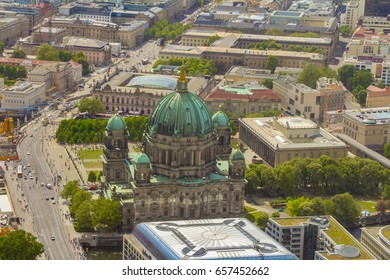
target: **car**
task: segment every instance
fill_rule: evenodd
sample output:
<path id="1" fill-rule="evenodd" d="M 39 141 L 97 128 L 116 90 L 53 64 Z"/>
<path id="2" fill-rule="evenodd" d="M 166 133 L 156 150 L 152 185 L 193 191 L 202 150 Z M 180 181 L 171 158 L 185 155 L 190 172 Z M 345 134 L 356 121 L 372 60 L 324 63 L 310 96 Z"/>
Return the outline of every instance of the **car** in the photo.
<path id="1" fill-rule="evenodd" d="M 27 165 L 29 168 L 31 166 L 29 162 Z"/>
<path id="2" fill-rule="evenodd" d="M 34 127 L 34 131 L 38 130 L 37 129 L 37 127 Z"/>
<path id="3" fill-rule="evenodd" d="M 49 197 L 47 195 L 46 200 L 49 200 Z"/>
<path id="4" fill-rule="evenodd" d="M 46 186 L 46 188 L 51 189 L 52 189 L 52 185 L 49 183 L 47 183 Z"/>
<path id="5" fill-rule="evenodd" d="M 31 134 L 30 137 L 33 137 L 33 134 Z"/>
<path id="6" fill-rule="evenodd" d="M 54 241 L 55 239 L 54 235 L 51 235 L 51 240 Z"/>
<path id="7" fill-rule="evenodd" d="M 30 155 L 30 151 L 27 151 L 27 155 Z"/>
<path id="8" fill-rule="evenodd" d="M 43 183 L 41 183 L 41 187 L 44 187 L 46 185 Z"/>
<path id="9" fill-rule="evenodd" d="M 88 190 L 97 190 L 97 186 L 96 185 L 92 185 L 88 187 Z"/>
<path id="10" fill-rule="evenodd" d="M 33 177 L 30 173 L 29 178 L 32 179 L 33 179 Z"/>
<path id="11" fill-rule="evenodd" d="M 23 166 L 23 170 L 26 170 L 27 168 L 27 166 Z"/>
<path id="12" fill-rule="evenodd" d="M 51 198 L 51 200 L 54 200 L 55 199 L 53 195 Z"/>

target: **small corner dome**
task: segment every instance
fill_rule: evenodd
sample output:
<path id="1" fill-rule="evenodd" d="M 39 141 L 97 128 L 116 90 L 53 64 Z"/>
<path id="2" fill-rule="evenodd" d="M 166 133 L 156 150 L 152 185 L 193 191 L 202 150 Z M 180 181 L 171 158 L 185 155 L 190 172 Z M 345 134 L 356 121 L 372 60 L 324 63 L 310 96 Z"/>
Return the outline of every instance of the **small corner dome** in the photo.
<path id="1" fill-rule="evenodd" d="M 240 151 L 242 150 L 237 149 L 233 149 L 231 153 L 230 152 L 229 160 L 245 160 L 244 154 Z"/>
<path id="2" fill-rule="evenodd" d="M 126 124 L 124 120 L 121 116 L 117 115 L 115 115 L 109 119 L 107 124 L 106 129 L 111 130 L 126 130 L 127 128 Z"/>
<path id="3" fill-rule="evenodd" d="M 221 127 L 229 127 L 229 119 L 225 113 L 221 111 L 218 111 L 212 116 L 212 120 L 216 128 Z"/>
<path id="4" fill-rule="evenodd" d="M 151 163 L 148 157 L 145 153 L 139 153 L 139 155 L 137 157 L 135 161 L 136 165 L 141 164 L 149 164 Z"/>

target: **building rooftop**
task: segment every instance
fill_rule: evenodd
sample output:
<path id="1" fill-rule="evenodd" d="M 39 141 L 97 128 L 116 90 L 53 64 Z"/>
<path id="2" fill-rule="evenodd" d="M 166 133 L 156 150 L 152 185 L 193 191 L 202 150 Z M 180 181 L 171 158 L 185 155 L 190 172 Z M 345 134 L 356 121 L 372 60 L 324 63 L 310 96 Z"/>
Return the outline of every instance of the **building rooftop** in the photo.
<path id="1" fill-rule="evenodd" d="M 144 76 L 138 76 L 131 79 L 127 85 L 127 86 L 132 87 L 145 87 L 150 88 L 165 89 L 172 90 L 176 89 L 177 79 L 169 76 L 157 75 L 146 75 Z"/>
<path id="2" fill-rule="evenodd" d="M 196 260 L 215 259 L 278 260 L 297 260 L 296 256 L 291 253 L 246 219 L 233 219 L 211 219 L 197 220 L 175 221 L 142 223 L 138 225 L 129 238 L 136 242 L 151 242 L 152 246 L 148 246 L 148 250 L 152 254 L 154 259 L 187 259 Z"/>
<path id="3" fill-rule="evenodd" d="M 108 46 L 108 43 L 107 42 L 96 39 L 93 39 L 81 37 L 64 37 L 63 40 L 63 45 L 74 46 L 74 47 L 93 48 L 104 48 L 102 47 Z"/>
<path id="4" fill-rule="evenodd" d="M 275 149 L 300 149 L 304 150 L 310 148 L 323 148 L 325 149 L 329 147 L 336 148 L 336 147 L 345 148 L 346 144 L 341 141 L 331 134 L 318 126 L 313 122 L 311 120 L 300 117 L 283 117 L 279 118 L 246 118 L 240 119 L 240 122 L 251 130 L 257 137 L 261 138 Z M 279 130 L 276 126 L 282 126 L 289 135 L 285 135 L 283 131 Z"/>
<path id="5" fill-rule="evenodd" d="M 345 111 L 344 115 L 349 117 L 358 122 L 365 125 L 382 125 L 389 124 L 390 122 L 390 108 L 388 107 L 385 107 L 381 108 L 371 108 L 363 109 L 359 111 Z"/>
<path id="6" fill-rule="evenodd" d="M 44 83 L 37 83 L 26 81 L 18 81 L 12 87 L 8 88 L 3 88 L 2 91 L 4 94 L 16 92 L 18 93 L 29 94 L 34 91 L 36 91 L 34 90 L 43 86 L 44 88 Z"/>
<path id="7" fill-rule="evenodd" d="M 336 260 L 353 259 L 351 260 L 369 259 L 373 259 L 373 257 L 354 237 L 331 216 L 327 216 L 329 224 L 326 224 L 322 229 L 323 234 L 329 237 L 335 248 L 335 253 L 330 253 L 326 251 L 317 252 L 323 256 L 327 259 Z M 310 221 L 310 217 L 298 217 L 294 218 L 272 218 L 273 221 L 283 227 L 295 227 L 302 226 Z M 342 245 L 347 245 L 346 248 L 350 248 L 352 246 L 358 249 L 360 253 L 358 257 L 353 258 L 342 256 L 340 253 L 342 249 Z"/>

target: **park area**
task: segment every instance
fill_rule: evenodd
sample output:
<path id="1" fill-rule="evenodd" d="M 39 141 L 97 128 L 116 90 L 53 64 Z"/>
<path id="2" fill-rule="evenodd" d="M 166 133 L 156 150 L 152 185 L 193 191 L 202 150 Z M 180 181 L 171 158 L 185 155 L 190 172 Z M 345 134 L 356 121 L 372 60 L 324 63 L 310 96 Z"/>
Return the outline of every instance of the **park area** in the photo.
<path id="1" fill-rule="evenodd" d="M 103 153 L 103 149 L 87 149 L 83 150 L 77 151 L 78 156 L 80 160 L 81 160 L 84 167 L 88 172 L 91 171 L 101 171 L 103 168 L 101 156 Z"/>

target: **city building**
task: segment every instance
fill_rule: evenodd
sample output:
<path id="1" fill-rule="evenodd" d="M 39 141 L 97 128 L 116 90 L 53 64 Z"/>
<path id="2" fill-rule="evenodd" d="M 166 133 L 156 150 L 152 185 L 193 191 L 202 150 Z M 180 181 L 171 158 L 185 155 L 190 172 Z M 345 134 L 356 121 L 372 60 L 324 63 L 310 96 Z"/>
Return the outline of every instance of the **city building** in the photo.
<path id="1" fill-rule="evenodd" d="M 11 45 L 15 42 L 21 37 L 24 37 L 28 35 L 30 31 L 28 20 L 25 16 L 15 16 L 11 17 L 5 16 L 0 16 L 0 41 L 5 43 L 7 45 Z"/>
<path id="2" fill-rule="evenodd" d="M 75 3 L 70 3 L 63 5 L 59 7 L 59 15 L 62 16 L 78 18 L 83 19 L 90 19 L 95 20 L 101 22 L 107 22 L 107 23 L 111 22 L 111 10 L 114 9 L 107 4 L 105 5 L 95 3 L 85 2 L 73 2 Z"/>
<path id="3" fill-rule="evenodd" d="M 28 73 L 28 81 L 36 83 L 45 83 L 45 90 L 47 95 L 55 92 L 60 93 L 64 93 L 74 91 L 77 87 L 77 81 L 81 78 L 74 74 L 73 68 L 76 67 L 81 70 L 81 65 L 77 63 L 67 62 L 48 62 L 43 65 L 35 68 Z"/>
<path id="4" fill-rule="evenodd" d="M 327 119 L 327 111 L 338 111 L 343 109 L 345 101 L 346 95 L 347 90 L 345 88 L 342 83 L 334 79 L 322 77 L 317 81 L 317 85 L 316 89 L 320 92 L 320 105 L 319 118 L 322 123 Z"/>
<path id="5" fill-rule="evenodd" d="M 109 84 L 93 91 L 93 96 L 97 99 L 101 101 L 104 106 L 107 113 L 115 113 L 118 109 L 124 113 L 122 114 L 137 115 L 150 115 L 153 109 L 160 100 L 174 90 L 177 83 L 177 78 L 163 75 L 153 75 L 128 73 L 122 72 L 108 83 Z M 191 92 L 197 92 L 199 85 L 205 84 L 205 79 L 198 77 L 191 77 L 188 82 L 188 86 Z"/>
<path id="6" fill-rule="evenodd" d="M 390 140 L 390 116 L 389 107 L 388 106 L 381 108 L 369 108 L 354 112 L 346 112 L 342 115 L 343 119 L 342 124 L 342 133 L 348 136 L 363 145 L 379 153 L 383 153 L 385 144 Z"/>
<path id="7" fill-rule="evenodd" d="M 332 0 L 314 0 L 308 1 L 304 0 L 302 1 L 294 1 L 291 5 L 288 10 L 291 11 L 300 11 L 304 12 L 309 15 L 324 16 L 334 16 L 335 14 L 336 8 L 335 10 L 335 5 Z"/>
<path id="8" fill-rule="evenodd" d="M 310 217 L 278 218 L 269 218 L 266 233 L 293 253 L 300 259 L 309 260 L 371 260 L 376 258 L 364 247 L 335 219 L 331 216 L 325 216 L 321 217 L 315 216 Z"/>
<path id="9" fill-rule="evenodd" d="M 16 58 L 4 57 L 0 57 L 0 64 L 3 65 L 7 65 L 18 66 L 22 65 L 26 67 L 27 70 L 31 70 L 36 67 L 42 65 L 46 64 L 49 61 L 41 60 L 30 59 Z"/>
<path id="10" fill-rule="evenodd" d="M 362 23 L 362 27 L 366 30 L 370 30 L 371 31 L 375 34 L 381 33 L 386 34 L 390 33 L 390 16 L 386 15 L 385 17 L 376 17 L 378 16 L 372 17 L 366 17 L 368 16 L 363 17 Z"/>
<path id="11" fill-rule="evenodd" d="M 229 85 L 247 82 L 254 81 L 256 81 L 260 83 L 265 81 L 266 80 L 274 80 L 276 79 L 280 76 L 276 74 L 271 74 L 271 70 L 262 69 L 258 69 L 240 66 L 234 65 L 225 73 L 223 83 L 225 85 Z"/>
<path id="12" fill-rule="evenodd" d="M 183 13 L 184 9 L 184 1 L 180 0 L 130 0 L 123 4 L 123 10 L 128 11 L 145 11 L 145 9 L 148 9 L 157 7 L 163 10 L 163 14 L 162 19 L 165 19 L 172 23 L 172 22 L 179 21 Z"/>
<path id="13" fill-rule="evenodd" d="M 277 110 L 281 110 L 281 99 L 274 91 L 267 88 L 256 83 L 248 83 L 244 84 L 239 84 L 224 86 L 220 88 L 218 87 L 205 98 L 205 102 L 210 111 L 216 111 L 222 107 L 224 111 L 229 112 L 234 116 L 243 116 L 247 114 L 252 114 L 263 111 Z"/>
<path id="14" fill-rule="evenodd" d="M 39 27 L 32 32 L 31 37 L 31 42 L 33 42 L 39 44 L 49 43 L 50 44 L 58 44 L 62 43 L 64 37 L 68 36 L 68 32 L 65 28 L 45 27 Z"/>
<path id="15" fill-rule="evenodd" d="M 62 47 L 67 51 L 75 55 L 79 52 L 83 52 L 90 64 L 97 65 L 107 65 L 111 63 L 111 48 L 108 42 L 103 41 L 96 39 L 91 39 L 79 37 L 64 37 L 62 44 Z"/>
<path id="16" fill-rule="evenodd" d="M 268 56 L 277 56 L 279 66 L 286 67 L 302 68 L 307 63 L 312 63 L 320 67 L 324 64 L 325 58 L 324 56 L 316 53 L 296 52 L 272 50 L 252 50 L 231 48 L 209 47 L 204 47 L 200 46 L 196 47 L 192 47 L 176 45 L 168 45 L 160 51 L 159 58 L 165 60 L 176 57 L 177 58 L 185 57 L 186 58 L 196 58 L 212 60 L 220 70 L 224 69 L 228 70 L 232 65 L 240 65 L 252 68 L 257 68 L 264 69 L 266 61 Z"/>
<path id="17" fill-rule="evenodd" d="M 93 20 L 84 20 L 77 18 L 54 17 L 50 20 L 44 20 L 44 26 L 49 27 L 65 28 L 68 32 L 68 36 L 81 37 L 91 39 L 96 39 L 108 42 L 119 42 L 126 47 L 131 48 L 143 41 L 145 31 L 149 26 L 147 21 L 137 21 L 123 25 L 120 25 L 113 23 L 98 22 Z"/>
<path id="18" fill-rule="evenodd" d="M 184 67 L 176 84 L 176 90 L 162 98 L 153 110 L 144 133 L 143 152 L 128 154 L 128 133 L 126 125 L 122 117 L 118 115 L 113 116 L 108 122 L 105 131 L 105 145 L 102 158 L 103 164 L 103 173 L 102 180 L 104 187 L 103 194 L 105 198 L 112 199 L 119 201 L 122 207 L 123 219 L 122 229 L 126 232 L 134 230 L 136 225 L 144 222 L 157 221 L 238 217 L 243 214 L 245 158 L 241 151 L 234 149 L 230 151 L 230 133 L 229 120 L 223 112 L 218 112 L 212 116 L 203 102 L 199 97 L 188 91 L 188 82 L 184 75 Z M 223 155 L 229 155 L 227 160 L 222 160 L 216 152 L 223 151 Z"/>
<path id="19" fill-rule="evenodd" d="M 123 260 L 225 260 L 297 260 L 296 256 L 287 250 L 246 219 L 240 218 L 233 219 L 212 219 L 153 222 L 142 223 L 137 226 L 131 235 L 124 235 L 123 242 Z"/>
<path id="20" fill-rule="evenodd" d="M 348 45 L 348 49 L 347 56 L 385 56 L 390 55 L 390 34 L 374 33 L 369 30 L 367 30 L 360 26 L 355 31 Z"/>
<path id="21" fill-rule="evenodd" d="M 364 14 L 364 4 L 358 1 L 351 1 L 347 4 L 346 9 L 345 24 L 349 27 L 354 29 L 357 25 L 358 21 Z"/>
<path id="22" fill-rule="evenodd" d="M 382 89 L 372 85 L 370 85 L 367 89 L 366 107 L 368 108 L 372 108 L 385 107 L 390 105 L 390 87 L 387 87 Z"/>
<path id="23" fill-rule="evenodd" d="M 387 73 L 384 69 L 383 65 L 384 65 L 385 60 L 383 57 L 377 56 L 352 56 L 347 57 L 344 57 L 343 64 L 344 65 L 353 65 L 357 71 L 363 70 L 367 70 L 370 71 L 375 78 L 380 78 L 385 77 L 381 80 L 386 81 L 387 81 Z"/>
<path id="24" fill-rule="evenodd" d="M 302 48 L 315 46 L 323 51 L 324 55 L 328 57 L 333 57 L 333 43 L 331 38 L 308 38 L 284 36 L 279 36 L 247 34 L 242 34 L 203 30 L 190 29 L 182 34 L 181 44 L 185 46 L 207 46 L 209 43 L 209 38 L 216 35 L 220 37 L 220 39 L 210 45 L 217 47 L 224 44 L 228 47 L 244 49 L 248 48 L 248 46 L 255 45 L 262 42 L 272 40 L 281 45 L 282 50 L 287 50 L 289 46 L 302 47 Z M 228 45 L 223 41 L 227 41 Z"/>
<path id="25" fill-rule="evenodd" d="M 259 156 L 271 166 L 275 166 L 291 160 L 295 158 L 318 158 L 324 154 L 332 158 L 343 158 L 347 156 L 347 146 L 330 133 L 319 127 L 319 125 L 307 119 L 300 117 L 284 117 L 280 116 L 277 118 L 245 118 L 239 119 L 239 138 Z"/>
<path id="26" fill-rule="evenodd" d="M 0 95 L 2 96 L 1 103 L 1 108 L 4 110 L 20 110 L 40 106 L 38 105 L 46 100 L 45 89 L 45 83 L 37 83 L 26 81 L 19 81 L 13 86 L 8 88 L 4 88 L 0 89 Z"/>
<path id="27" fill-rule="evenodd" d="M 382 260 L 390 260 L 390 226 L 385 226 L 383 227 L 365 227 L 361 228 L 361 236 L 360 241 L 366 249 L 372 253 L 377 259 Z"/>
<path id="28" fill-rule="evenodd" d="M 365 3 L 364 15 L 367 16 L 374 16 L 385 17 L 389 15 L 390 15 L 390 9 L 389 2 L 386 0 L 359 0 L 363 3 Z"/>

